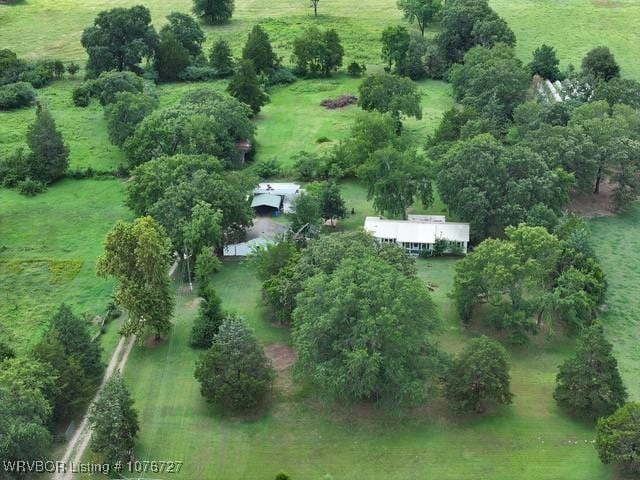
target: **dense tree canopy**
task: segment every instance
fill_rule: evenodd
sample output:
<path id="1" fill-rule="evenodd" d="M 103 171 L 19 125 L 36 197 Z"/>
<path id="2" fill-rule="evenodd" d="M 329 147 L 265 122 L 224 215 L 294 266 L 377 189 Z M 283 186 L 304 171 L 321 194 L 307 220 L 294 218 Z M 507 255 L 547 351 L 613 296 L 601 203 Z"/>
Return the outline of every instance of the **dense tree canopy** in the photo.
<path id="1" fill-rule="evenodd" d="M 457 264 L 452 296 L 463 321 L 469 322 L 478 306 L 486 303 L 482 317 L 498 330 L 506 331 L 509 341 L 515 343 L 526 343 L 528 333 L 535 334 L 542 330 L 552 331 L 555 320 L 573 331 L 590 324 L 595 316 L 596 306 L 602 302 L 606 285 L 603 272 L 595 260 L 585 253 L 576 250 L 575 229 L 565 239 L 550 233 L 544 228 L 521 225 L 505 229 L 506 239 L 486 239 Z"/>
<path id="2" fill-rule="evenodd" d="M 627 393 L 619 373 L 616 360 L 613 354 L 613 347 L 606 339 L 601 325 L 597 323 L 584 330 L 579 338 L 575 354 L 560 366 L 556 379 L 556 387 L 553 395 L 559 405 L 575 415 L 594 419 L 611 414 L 618 408 L 622 406 L 627 398 Z"/>
<path id="3" fill-rule="evenodd" d="M 81 42 L 89 57 L 86 68 L 88 77 L 96 77 L 104 71 L 116 70 L 120 71 L 129 70 L 140 72 L 139 64 L 145 59 L 151 58 L 154 54 L 158 39 L 156 32 L 151 23 L 151 16 L 149 11 L 145 6 L 138 5 L 130 8 L 116 8 L 100 12 L 94 20 L 94 24 L 83 32 Z"/>
<path id="4" fill-rule="evenodd" d="M 128 318 L 121 331 L 126 335 L 143 335 L 152 331 L 158 337 L 169 332 L 174 305 L 169 283 L 168 271 L 171 260 L 171 245 L 162 226 L 150 217 L 141 217 L 130 223 L 118 221 L 107 236 L 104 245 L 104 252 L 99 258 L 97 264 L 98 275 L 105 277 L 115 277 L 118 281 L 114 296 L 117 302 L 128 311 Z"/>
<path id="5" fill-rule="evenodd" d="M 489 49 L 481 46 L 474 47 L 465 54 L 463 64 L 454 65 L 450 71 L 450 79 L 453 86 L 455 99 L 465 104 L 488 116 L 498 117 L 497 122 L 504 122 L 510 118 L 515 107 L 524 100 L 530 81 L 530 75 L 515 56 L 513 50 L 502 43 Z"/>
<path id="6" fill-rule="evenodd" d="M 455 357 L 446 374 L 445 385 L 445 395 L 451 407 L 460 411 L 474 411 L 479 414 L 485 410 L 484 401 L 491 400 L 504 404 L 510 404 L 513 396 L 510 390 L 510 380 L 508 360 L 505 348 L 496 341 L 484 336 L 471 341 L 460 354 Z"/>
<path id="7" fill-rule="evenodd" d="M 640 442 L 640 403 L 634 402 L 629 402 L 610 416 L 599 420 L 597 425 L 596 446 L 601 461 L 606 464 L 614 464 L 632 474 L 640 473 L 640 459 L 638 453 L 638 446 Z"/>
<path id="8" fill-rule="evenodd" d="M 211 403 L 235 410 L 252 408 L 258 405 L 270 391 L 275 376 L 270 362 L 266 357 L 262 348 L 252 333 L 240 317 L 230 316 L 223 321 L 219 328 L 218 334 L 214 337 L 211 347 L 198 360 L 196 365 L 195 376 L 200 383 L 202 395 Z"/>
<path id="9" fill-rule="evenodd" d="M 124 142 L 124 149 L 133 165 L 138 165 L 157 157 L 181 154 L 196 155 L 203 154 L 216 156 L 224 160 L 229 167 L 237 162 L 238 154 L 236 143 L 241 140 L 253 141 L 255 126 L 250 120 L 251 111 L 249 107 L 229 95 L 223 94 L 207 88 L 200 88 L 186 93 L 177 105 L 155 111 L 144 119 L 138 126 L 133 135 Z"/>
<path id="10" fill-rule="evenodd" d="M 597 80 L 608 81 L 619 76 L 620 68 L 617 63 L 614 56 L 607 47 L 602 46 L 591 49 L 582 60 L 582 70 L 584 74 L 591 76 Z"/>
<path id="11" fill-rule="evenodd" d="M 438 190 L 442 198 L 451 210 L 470 223 L 473 238 L 481 239 L 489 235 L 499 234 L 508 225 L 514 225 L 527 220 L 529 213 L 533 207 L 539 204 L 558 213 L 568 200 L 568 191 L 573 183 L 572 177 L 560 168 L 552 169 L 544 162 L 543 158 L 524 146 L 505 147 L 487 133 L 455 144 L 443 157 L 437 177 Z"/>
<path id="12" fill-rule="evenodd" d="M 175 249 L 182 251 L 185 241 L 185 227 L 198 218 L 194 216 L 194 209 L 200 203 L 205 203 L 207 212 L 219 211 L 221 215 L 220 224 L 224 236 L 221 241 L 227 243 L 252 223 L 253 213 L 247 198 L 257 182 L 254 178 L 243 172 L 225 172 L 220 162 L 214 157 L 177 155 L 173 157 L 160 157 L 137 167 L 133 172 L 133 176 L 127 187 L 127 204 L 139 215 L 152 215 L 164 226 L 170 237 Z M 207 235 L 208 240 L 204 243 L 200 242 L 199 248 L 206 244 L 217 247 L 222 246 L 213 240 L 214 236 Z"/>
<path id="13" fill-rule="evenodd" d="M 369 251 L 356 258 L 345 257 L 337 262 L 333 273 L 316 273 L 304 281 L 293 312 L 293 339 L 298 355 L 296 369 L 301 378 L 308 379 L 328 395 L 347 400 L 381 401 L 399 404 L 414 404 L 424 400 L 426 393 L 425 385 L 434 383 L 438 355 L 429 337 L 438 329 L 439 321 L 435 307 L 420 279 L 407 276 Z"/>

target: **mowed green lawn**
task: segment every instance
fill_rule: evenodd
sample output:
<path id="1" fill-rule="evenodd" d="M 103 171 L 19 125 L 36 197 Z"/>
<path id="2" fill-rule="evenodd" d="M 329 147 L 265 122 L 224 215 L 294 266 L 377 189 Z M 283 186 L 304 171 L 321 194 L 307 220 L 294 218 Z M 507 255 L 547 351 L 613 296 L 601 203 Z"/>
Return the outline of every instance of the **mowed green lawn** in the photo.
<path id="1" fill-rule="evenodd" d="M 539 480 L 545 479 L 600 480 L 614 478 L 611 470 L 600 463 L 591 442 L 594 436 L 592 426 L 573 421 L 557 409 L 551 396 L 556 367 L 570 351 L 570 342 L 558 341 L 512 352 L 513 391 L 516 395 L 513 406 L 497 408 L 482 416 L 458 417 L 448 412 L 442 399 L 435 399 L 424 408 L 398 416 L 362 406 L 342 407 L 321 402 L 312 393 L 291 385 L 288 370 L 281 373 L 270 406 L 261 414 L 246 418 L 226 416 L 213 408 L 202 399 L 193 371 L 198 353 L 188 347 L 189 330 L 197 310 L 197 300 L 182 287 L 178 287 L 175 327 L 166 343 L 156 348 L 136 347 L 131 356 L 124 376 L 136 400 L 142 427 L 136 449 L 136 458 L 148 460 L 181 460 L 185 462 L 181 474 L 155 474 L 153 478 L 209 478 L 218 480 L 271 479 L 282 469 L 296 479 L 319 480 L 329 473 L 334 480 L 389 479 L 475 479 L 510 480 L 517 478 Z M 261 341 L 268 347 L 276 344 L 281 347 L 289 343 L 287 330 L 268 324 L 263 318 L 263 309 L 259 302 L 259 284 L 249 263 L 227 262 L 213 280 L 226 308 L 243 314 Z M 470 336 L 460 325 L 448 298 L 455 260 L 419 261 L 420 277 L 435 286 L 433 295 L 446 322 L 441 344 L 449 351 L 459 350 Z"/>
<path id="2" fill-rule="evenodd" d="M 93 316 L 103 314 L 109 301 L 113 283 L 96 277 L 95 260 L 102 250 L 102 243 L 108 231 L 117 220 L 131 218 L 129 211 L 122 203 L 123 185 L 120 181 L 66 180 L 52 187 L 45 193 L 33 198 L 25 197 L 13 191 L 0 190 L 0 335 L 8 340 L 20 351 L 36 342 L 47 326 L 52 313 L 61 302 L 69 303 L 77 314 L 86 312 Z"/>
<path id="3" fill-rule="evenodd" d="M 605 217 L 592 220 L 591 225 L 594 245 L 597 254 L 607 274 L 608 282 L 608 290 L 606 300 L 606 311 L 601 315 L 607 336 L 614 346 L 624 380 L 633 400 L 640 401 L 640 204 L 636 205 L 626 213 L 616 217 Z"/>
<path id="4" fill-rule="evenodd" d="M 604 45 L 609 46 L 622 68 L 622 76 L 640 79 L 640 65 L 636 60 L 640 52 L 640 32 L 637 27 L 640 21 L 640 3 L 636 0 L 490 0 L 491 6 L 505 19 L 516 34 L 517 42 L 516 50 L 519 57 L 526 62 L 530 62 L 532 50 L 544 43 L 554 46 L 557 50 L 561 65 L 565 66 L 571 63 L 578 68 L 584 55 L 593 47 Z"/>

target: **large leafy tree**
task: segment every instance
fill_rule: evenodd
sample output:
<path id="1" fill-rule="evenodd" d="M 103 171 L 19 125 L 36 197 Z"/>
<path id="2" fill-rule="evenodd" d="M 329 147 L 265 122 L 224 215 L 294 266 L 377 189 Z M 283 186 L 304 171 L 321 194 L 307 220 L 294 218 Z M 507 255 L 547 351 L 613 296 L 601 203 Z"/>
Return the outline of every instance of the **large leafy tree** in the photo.
<path id="1" fill-rule="evenodd" d="M 138 126 L 133 135 L 124 142 L 124 149 L 133 165 L 138 165 L 157 157 L 180 154 L 197 155 L 203 154 L 216 156 L 226 161 L 227 165 L 234 165 L 238 156 L 236 143 L 241 140 L 253 141 L 255 126 L 250 120 L 251 108 L 229 95 L 217 92 L 208 88 L 200 88 L 186 93 L 177 105 L 156 111 L 146 117 Z"/>
<path id="2" fill-rule="evenodd" d="M 113 70 L 131 70 L 137 72 L 141 71 L 139 65 L 143 59 L 152 57 L 157 44 L 157 35 L 151 23 L 151 16 L 149 11 L 146 7 L 140 5 L 129 8 L 117 8 L 100 12 L 94 21 L 94 25 L 84 30 L 82 35 L 81 42 L 89 57 L 86 69 L 89 76 L 96 77 L 102 72 Z"/>
<path id="3" fill-rule="evenodd" d="M 472 234 L 475 239 L 482 239 L 489 235 L 500 234 L 507 225 L 514 225 L 527 220 L 531 208 L 538 204 L 557 212 L 568 202 L 568 189 L 573 185 L 573 178 L 560 168 L 550 168 L 541 157 L 523 146 L 504 147 L 488 133 L 457 143 L 443 156 L 437 176 L 437 182 L 440 195 L 450 209 L 472 225 Z"/>
<path id="4" fill-rule="evenodd" d="M 629 402 L 608 417 L 598 420 L 596 439 L 596 448 L 602 462 L 606 464 L 614 464 L 632 474 L 640 474 L 640 455 L 638 449 L 640 442 L 640 402 Z"/>
<path id="5" fill-rule="evenodd" d="M 293 339 L 298 355 L 296 369 L 299 377 L 310 380 L 326 394 L 340 399 L 390 402 L 394 404 L 417 404 L 426 397 L 426 385 L 434 382 L 437 362 L 437 351 L 429 338 L 439 327 L 439 320 L 434 305 L 421 281 L 416 278 L 410 278 L 387 263 L 379 261 L 374 255 L 365 254 L 357 258 L 343 258 L 331 274 L 319 273 L 307 279 L 296 299 L 296 305 L 293 315 Z"/>
<path id="6" fill-rule="evenodd" d="M 157 100 L 153 97 L 147 95 L 128 92 L 120 92 L 116 94 L 116 101 L 106 106 L 104 112 L 110 141 L 115 145 L 121 147 L 128 138 L 132 135 L 136 128 L 157 106 Z"/>
<path id="7" fill-rule="evenodd" d="M 510 404 L 513 396 L 510 390 L 510 380 L 508 359 L 506 350 L 498 342 L 487 337 L 483 336 L 472 340 L 469 344 L 460 354 L 456 356 L 448 370 L 446 376 L 444 393 L 452 408 L 461 411 L 474 411 L 478 413 L 484 412 L 486 400 L 493 400 L 502 404 Z"/>
<path id="8" fill-rule="evenodd" d="M 93 451 L 102 454 L 105 462 L 111 465 L 118 463 L 122 464 L 130 460 L 130 456 L 135 444 L 135 438 L 139 429 L 138 414 L 133 405 L 133 401 L 119 373 L 115 373 L 104 386 L 98 399 L 91 407 L 89 414 L 89 421 L 92 426 L 92 433 L 90 446 Z"/>
<path id="9" fill-rule="evenodd" d="M 68 166 L 69 149 L 64 140 L 60 132 L 57 130 L 55 122 L 49 111 L 40 104 L 38 104 L 36 112 L 36 120 L 29 127 L 27 131 L 27 143 L 31 151 L 28 158 L 29 164 L 29 172 L 32 179 L 48 184 L 60 179 L 64 174 Z"/>
<path id="10" fill-rule="evenodd" d="M 601 269 L 593 258 L 576 250 L 577 242 L 548 233 L 545 228 L 522 225 L 505 229 L 506 239 L 487 239 L 456 265 L 453 295 L 462 320 L 469 323 L 477 306 L 484 304 L 483 317 L 499 330 L 506 330 L 510 341 L 516 343 L 526 343 L 526 333 L 538 333 L 543 327 L 550 331 L 556 319 L 576 331 L 590 323 L 594 317 L 596 305 L 602 302 L 605 282 Z M 578 317 L 577 312 L 584 316 Z"/>
<path id="11" fill-rule="evenodd" d="M 256 182 L 254 178 L 243 172 L 225 172 L 220 162 L 213 157 L 178 155 L 173 157 L 161 157 L 146 163 L 136 168 L 127 190 L 127 204 L 139 215 L 151 215 L 165 227 L 176 250 L 182 251 L 186 245 L 190 251 L 197 254 L 205 246 L 219 247 L 252 224 L 253 212 L 247 199 Z M 197 228 L 193 235 L 187 231 L 194 222 L 204 228 Z M 218 221 L 222 232 L 222 239 L 216 227 Z M 219 210 L 222 218 L 213 220 Z"/>
<path id="12" fill-rule="evenodd" d="M 431 23 L 441 10 L 442 6 L 441 0 L 398 0 L 398 6 L 403 12 L 406 19 L 410 22 L 416 22 L 420 31 L 422 36 L 424 36 L 426 27 Z"/>
<path id="13" fill-rule="evenodd" d="M 377 212 L 406 219 L 408 208 L 419 198 L 425 208 L 433 202 L 431 176 L 423 159 L 418 158 L 414 150 L 399 151 L 390 146 L 373 153 L 366 163 L 361 167 L 359 175 L 364 181 L 368 188 L 367 199 L 372 200 L 374 208 Z"/>
<path id="14" fill-rule="evenodd" d="M 231 316 L 224 320 L 208 351 L 201 356 L 196 364 L 195 377 L 200 382 L 202 395 L 211 403 L 235 410 L 247 409 L 257 406 L 270 391 L 275 376 L 271 365 L 262 348 L 253 334 L 239 317 Z"/>
<path id="15" fill-rule="evenodd" d="M 231 19 L 235 7 L 234 0 L 194 0 L 192 10 L 195 15 L 202 18 L 207 24 L 216 25 L 227 23 Z"/>
<path id="16" fill-rule="evenodd" d="M 298 235 L 302 238 L 314 236 L 318 234 L 320 229 L 322 214 L 319 200 L 317 196 L 303 191 L 295 200 L 293 206 L 293 212 L 289 214 L 290 228 L 293 233 Z"/>
<path id="17" fill-rule="evenodd" d="M 197 57 L 202 51 L 202 45 L 205 40 L 205 36 L 200 26 L 191 15 L 178 12 L 172 12 L 167 17 L 168 23 L 160 30 L 160 34 L 169 30 L 174 35 L 177 40 L 188 52 L 190 56 Z"/>
<path id="18" fill-rule="evenodd" d="M 383 30 L 381 38 L 382 46 L 382 58 L 387 64 L 388 70 L 392 70 L 395 65 L 395 70 L 398 74 L 403 71 L 406 57 L 411 37 L 406 27 L 400 25 L 387 27 Z"/>
<path id="19" fill-rule="evenodd" d="M 269 74 L 277 67 L 278 60 L 272 48 L 270 40 L 268 35 L 260 25 L 255 25 L 249 34 L 245 45 L 242 52 L 243 59 L 252 61 L 257 73 L 264 73 Z"/>
<path id="20" fill-rule="evenodd" d="M 261 108 L 267 103 L 268 97 L 262 88 L 259 81 L 254 67 L 252 61 L 248 60 L 242 60 L 238 66 L 228 85 L 227 90 L 233 97 L 249 106 L 254 114 L 258 114 Z"/>
<path id="21" fill-rule="evenodd" d="M 615 410 L 623 405 L 627 397 L 627 393 L 619 373 L 616 360 L 613 354 L 612 346 L 606 339 L 601 325 L 597 323 L 584 330 L 579 339 L 575 354 L 561 365 L 556 380 L 556 388 L 553 396 L 561 407 L 578 416 L 596 418 L 612 414 Z"/>
<path id="22" fill-rule="evenodd" d="M 347 212 L 344 201 L 341 195 L 339 186 L 334 181 L 329 181 L 321 184 L 316 192 L 319 202 L 321 216 L 325 221 L 329 221 L 333 224 L 334 220 L 346 218 Z"/>
<path id="23" fill-rule="evenodd" d="M 358 104 L 364 110 L 372 111 L 373 110 L 383 113 L 390 113 L 394 118 L 399 119 L 401 115 L 422 119 L 421 96 L 416 85 L 412 80 L 394 75 L 386 74 L 377 74 L 366 77 L 359 86 L 359 95 Z"/>
<path id="24" fill-rule="evenodd" d="M 497 121 L 503 123 L 510 119 L 514 108 L 524 100 L 530 83 L 530 75 L 515 56 L 513 49 L 501 44 L 489 49 L 481 46 L 474 47 L 464 55 L 464 63 L 455 65 L 450 69 L 450 78 L 454 91 L 454 96 L 457 100 L 481 113 L 491 116 L 498 116 Z"/>
<path id="25" fill-rule="evenodd" d="M 115 291 L 115 298 L 128 312 L 128 318 L 121 331 L 126 335 L 142 335 L 152 330 L 157 337 L 170 331 L 171 325 L 170 319 L 172 315 L 174 305 L 169 283 L 168 272 L 170 261 L 171 244 L 163 228 L 152 217 L 141 217 L 130 223 L 118 221 L 107 236 L 104 245 L 104 252 L 99 258 L 97 264 L 98 275 L 105 277 L 114 277 L 119 281 Z"/>

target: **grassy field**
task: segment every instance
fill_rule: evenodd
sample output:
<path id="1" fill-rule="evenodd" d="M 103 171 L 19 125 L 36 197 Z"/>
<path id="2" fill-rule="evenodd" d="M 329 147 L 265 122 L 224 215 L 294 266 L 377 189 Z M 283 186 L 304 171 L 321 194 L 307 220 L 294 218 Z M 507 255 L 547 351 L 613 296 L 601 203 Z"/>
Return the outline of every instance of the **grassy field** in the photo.
<path id="1" fill-rule="evenodd" d="M 609 46 L 622 68 L 622 76 L 640 79 L 640 66 L 636 60 L 640 51 L 640 35 L 637 26 L 640 21 L 640 3 L 636 0 L 490 0 L 491 6 L 505 19 L 516 34 L 518 56 L 526 62 L 530 62 L 532 50 L 544 43 L 556 47 L 562 67 L 571 63 L 578 68 L 584 55 L 593 47 L 604 45 Z"/>
<path id="2" fill-rule="evenodd" d="M 329 473 L 335 480 L 386 479 L 481 479 L 510 480 L 514 478 L 597 480 L 613 478 L 611 471 L 600 464 L 592 444 L 592 427 L 571 420 L 557 409 L 551 396 L 556 367 L 570 351 L 571 344 L 559 341 L 512 352 L 513 391 L 516 395 L 513 406 L 495 409 L 483 416 L 456 417 L 448 412 L 440 399 L 433 400 L 427 407 L 399 416 L 390 415 L 362 406 L 346 408 L 324 403 L 291 383 L 287 369 L 282 373 L 270 407 L 263 414 L 250 418 L 229 417 L 217 412 L 202 399 L 192 371 L 198 354 L 187 346 L 189 331 L 198 302 L 182 287 L 178 287 L 178 304 L 174 330 L 166 343 L 153 349 L 137 347 L 132 354 L 125 376 L 136 400 L 142 426 L 136 452 L 138 459 L 178 459 L 186 462 L 180 475 L 155 475 L 160 478 L 270 479 L 280 470 L 286 470 L 294 479 L 319 480 Z M 258 288 L 252 267 L 246 263 L 228 262 L 214 278 L 214 284 L 223 298 L 224 307 L 244 314 L 259 338 L 266 346 L 288 344 L 287 331 L 263 321 Z M 447 324 L 441 342 L 448 351 L 458 351 L 470 337 L 461 327 L 448 298 L 454 261 L 419 261 L 420 277 L 437 286 L 433 295 Z"/>
<path id="3" fill-rule="evenodd" d="M 640 242 L 640 205 L 636 204 L 630 211 L 620 216 L 595 219 L 591 221 L 594 246 L 607 274 L 608 282 L 608 290 L 606 301 L 607 310 L 602 316 L 606 332 L 615 349 L 623 377 L 633 399 L 640 400 Z"/>
<path id="4" fill-rule="evenodd" d="M 111 171 L 116 169 L 119 165 L 127 163 L 126 157 L 120 149 L 110 143 L 106 129 L 106 123 L 103 117 L 103 109 L 97 101 L 92 102 L 88 108 L 79 108 L 74 106 L 72 100 L 72 90 L 81 83 L 80 80 L 67 80 L 57 81 L 45 88 L 38 90 L 38 98 L 51 112 L 59 129 L 70 149 L 70 169 L 91 167 L 95 170 L 102 171 Z M 28 126 L 35 120 L 35 108 L 25 108 L 11 111 L 0 111 L 0 158 L 13 152 L 18 148 L 26 145 L 25 137 Z"/>
<path id="5" fill-rule="evenodd" d="M 107 232 L 118 219 L 131 217 L 122 203 L 123 184 L 118 181 L 73 181 L 67 180 L 49 189 L 46 193 L 33 198 L 24 197 L 13 191 L 0 190 L 0 335 L 7 337 L 20 351 L 37 340 L 48 324 L 49 316 L 63 301 L 71 305 L 76 313 L 88 312 L 92 315 L 102 314 L 110 298 L 112 282 L 98 279 L 95 274 L 95 261 L 102 249 L 102 242 Z"/>

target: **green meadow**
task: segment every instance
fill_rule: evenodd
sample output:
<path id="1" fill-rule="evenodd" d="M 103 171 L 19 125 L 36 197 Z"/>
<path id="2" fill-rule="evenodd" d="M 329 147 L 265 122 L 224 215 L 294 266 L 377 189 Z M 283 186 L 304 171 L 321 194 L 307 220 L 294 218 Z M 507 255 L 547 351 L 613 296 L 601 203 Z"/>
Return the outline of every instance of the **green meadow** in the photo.
<path id="1" fill-rule="evenodd" d="M 526 348 L 510 349 L 514 405 L 492 409 L 484 416 L 454 417 L 438 397 L 421 409 L 400 414 L 365 407 L 329 405 L 290 380 L 291 351 L 288 329 L 268 323 L 259 284 L 250 262 L 227 262 L 212 280 L 226 308 L 241 313 L 269 352 L 274 352 L 280 376 L 266 409 L 251 417 L 228 417 L 205 403 L 192 373 L 198 353 L 186 345 L 199 300 L 182 284 L 175 285 L 177 303 L 173 330 L 166 342 L 153 348 L 138 346 L 133 350 L 125 375 L 139 411 L 141 428 L 135 454 L 140 459 L 185 461 L 181 473 L 153 478 L 236 480 L 272 479 L 281 469 L 297 480 L 423 479 L 552 480 L 614 480 L 617 472 L 601 464 L 593 447 L 594 425 L 575 421 L 557 408 L 552 396 L 557 366 L 573 351 L 573 340 L 560 336 L 547 340 L 540 338 Z M 104 312 L 113 284 L 95 277 L 95 263 L 106 234 L 116 220 L 133 218 L 123 203 L 124 184 L 117 180 L 64 180 L 33 199 L 0 189 L 0 335 L 10 339 L 22 352 L 38 340 L 56 306 L 65 301 L 90 319 Z M 639 79 L 638 52 L 640 3 L 635 0 L 491 0 L 491 4 L 508 22 L 518 36 L 517 54 L 527 62 L 533 49 L 544 42 L 555 46 L 564 65 L 578 63 L 591 47 L 607 44 L 618 58 L 624 76 Z M 342 38 L 348 61 L 366 62 L 371 72 L 380 68 L 379 35 L 386 26 L 403 21 L 394 0 L 377 0 L 364 4 L 350 0 L 322 0 L 316 20 L 306 0 L 237 0 L 233 21 L 223 27 L 205 27 L 208 48 L 218 36 L 229 39 L 237 56 L 252 25 L 262 23 L 286 64 L 289 60 L 291 40 L 310 24 L 336 28 Z M 329 111 L 319 105 L 323 99 L 357 91 L 358 81 L 339 74 L 329 80 L 307 80 L 270 90 L 270 102 L 257 117 L 257 160 L 275 159 L 288 168 L 300 150 L 320 152 L 346 137 L 358 107 Z M 594 246 L 608 274 L 609 290 L 601 317 L 608 336 L 614 344 L 624 379 L 634 400 L 640 400 L 640 206 L 624 214 L 591 220 Z M 0 45 L 28 58 L 56 58 L 84 62 L 86 55 L 79 41 L 82 31 L 103 8 L 143 3 L 150 8 L 157 28 L 170 11 L 189 11 L 192 1 L 116 0 L 107 4 L 94 0 L 23 0 L 12 6 L 0 5 Z M 110 171 L 127 162 L 124 154 L 109 142 L 101 106 L 95 101 L 87 108 L 74 108 L 70 93 L 80 82 L 79 78 L 57 81 L 38 92 L 40 100 L 47 104 L 71 149 L 70 167 Z M 455 260 L 419 261 L 419 276 L 431 286 L 445 326 L 439 342 L 447 352 L 457 352 L 479 331 L 462 327 L 447 294 L 451 289 Z M 407 121 L 406 129 L 420 139 L 435 129 L 443 112 L 454 104 L 448 83 L 425 81 L 419 83 L 423 96 L 423 119 Z M 24 133 L 34 117 L 34 108 L 0 113 L 0 157 L 24 145 Z M 340 184 L 349 211 L 355 212 L 337 225 L 336 230 L 356 230 L 372 211 L 363 186 L 355 180 Z M 203 84 L 167 84 L 158 87 L 162 107 L 174 103 L 185 91 Z M 102 340 L 108 351 L 117 340 L 113 326 Z M 448 213 L 437 195 L 429 213 Z M 223 89 L 224 81 L 208 84 Z M 426 212 L 419 205 L 411 211 Z"/>

